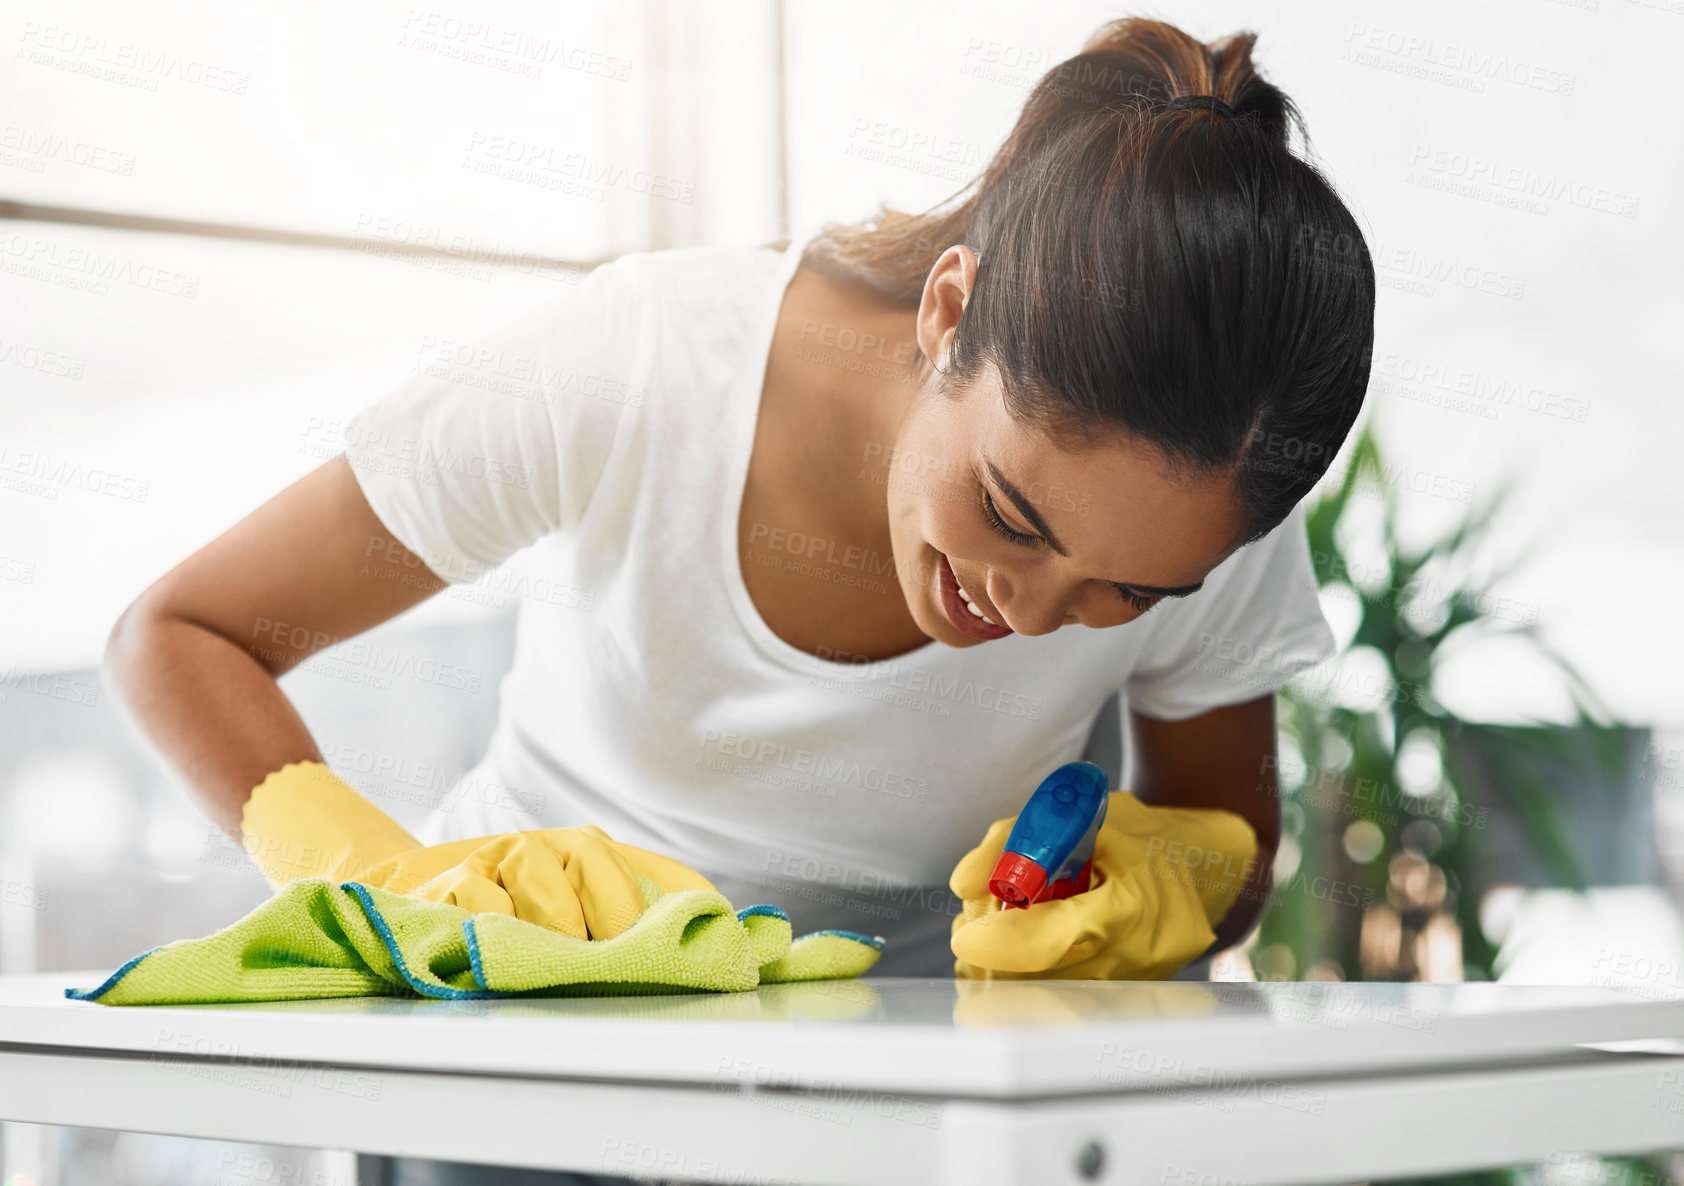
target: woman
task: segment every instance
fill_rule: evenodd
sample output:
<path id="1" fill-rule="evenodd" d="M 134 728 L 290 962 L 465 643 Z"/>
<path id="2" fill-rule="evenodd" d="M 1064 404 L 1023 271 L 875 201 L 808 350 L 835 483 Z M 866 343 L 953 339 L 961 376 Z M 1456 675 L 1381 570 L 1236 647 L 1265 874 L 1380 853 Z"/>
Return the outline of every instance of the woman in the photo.
<path id="1" fill-rule="evenodd" d="M 1250 33 L 1203 45 L 1167 24 L 1127 19 L 1108 25 L 1039 83 L 987 171 L 944 209 L 827 230 L 786 247 L 673 250 L 624 256 L 512 326 L 448 355 L 350 424 L 347 452 L 299 481 L 146 590 L 113 630 L 109 665 L 135 715 L 214 820 L 236 837 L 251 789 L 285 766 L 321 757 L 275 678 L 329 642 L 357 634 L 531 546 L 535 567 L 489 753 L 468 783 L 496 788 L 428 821 L 427 841 L 588 823 L 698 870 L 734 901 L 783 904 L 800 930 L 834 926 L 887 938 L 879 973 L 946 975 L 988 969 L 1023 975 L 1163 975 L 1249 931 L 1263 906 L 1277 837 L 1273 689 L 1330 652 L 1297 506 L 1338 451 L 1362 406 L 1373 334 L 1374 276 L 1358 225 L 1323 177 L 1289 150 L 1295 107 L 1252 69 Z M 1240 878 L 1086 918 L 1101 950 L 1034 930 L 1046 910 L 1011 911 L 1011 944 L 962 942 L 964 928 L 992 921 L 975 870 L 1042 776 L 1081 753 L 1102 705 L 1125 694 L 1133 733 L 1124 828 L 1159 861 L 1171 830 L 1198 849 L 1239 858 Z M 1167 949 L 1141 951 L 1142 932 L 1180 936 Z"/>

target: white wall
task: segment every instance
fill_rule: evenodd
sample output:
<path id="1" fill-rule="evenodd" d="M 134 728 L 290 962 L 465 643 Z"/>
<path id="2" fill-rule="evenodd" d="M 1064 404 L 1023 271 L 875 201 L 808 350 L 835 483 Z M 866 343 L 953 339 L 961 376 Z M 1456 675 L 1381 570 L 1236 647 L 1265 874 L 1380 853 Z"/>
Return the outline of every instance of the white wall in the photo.
<path id="1" fill-rule="evenodd" d="M 762 242 L 781 234 L 775 9 L 770 0 L 587 0 L 562 7 L 525 0 L 431 6 L 397 2 L 344 6 L 309 0 L 260 21 L 248 10 L 196 1 L 140 7 L 99 0 L 46 4 L 0 0 L 0 199 L 353 238 L 360 249 L 344 251 L 0 219 L 0 707 L 22 674 L 94 666 L 115 616 L 147 583 L 341 447 L 336 426 L 409 374 L 426 340 L 469 340 L 580 273 L 539 266 L 544 256 L 586 260 L 685 243 Z M 473 603 L 440 597 L 407 621 L 475 616 Z M 450 249 L 449 258 L 391 254 L 409 244 Z"/>
<path id="2" fill-rule="evenodd" d="M 776 233 L 778 187 L 768 143 L 775 120 L 774 10 L 769 0 L 635 0 L 614 4 L 603 0 L 337 4 L 305 0 L 266 13 L 202 0 L 138 6 L 98 0 L 46 4 L 9 0 L 0 6 L 0 36 L 9 64 L 0 81 L 0 195 L 19 200 L 409 242 L 459 242 L 481 253 L 501 248 L 580 259 L 693 241 L 752 240 Z"/>

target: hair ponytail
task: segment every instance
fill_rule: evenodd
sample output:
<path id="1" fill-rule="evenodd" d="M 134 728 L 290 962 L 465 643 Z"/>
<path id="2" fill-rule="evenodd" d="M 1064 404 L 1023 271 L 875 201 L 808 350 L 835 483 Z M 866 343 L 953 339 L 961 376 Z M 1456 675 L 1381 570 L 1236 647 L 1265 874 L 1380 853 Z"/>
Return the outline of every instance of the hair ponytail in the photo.
<path id="1" fill-rule="evenodd" d="M 968 243 L 981 257 L 976 287 L 961 319 L 944 387 L 969 383 L 984 364 L 997 369 L 1013 415 L 1075 437 L 1123 429 L 1156 444 L 1173 462 L 1234 471 L 1255 539 L 1273 528 L 1326 471 L 1361 407 L 1373 340 L 1374 274 L 1360 228 L 1323 176 L 1292 151 L 1293 132 L 1308 143 L 1300 114 L 1287 95 L 1257 74 L 1251 59 L 1256 34 L 1237 33 L 1206 45 L 1164 22 L 1128 17 L 1102 26 L 1075 56 L 1053 67 L 1033 88 L 1015 125 L 981 174 L 941 206 L 915 215 L 884 208 L 865 224 L 827 225 L 806 247 L 803 266 L 867 286 L 896 303 L 916 308 L 934 261 L 952 244 Z"/>

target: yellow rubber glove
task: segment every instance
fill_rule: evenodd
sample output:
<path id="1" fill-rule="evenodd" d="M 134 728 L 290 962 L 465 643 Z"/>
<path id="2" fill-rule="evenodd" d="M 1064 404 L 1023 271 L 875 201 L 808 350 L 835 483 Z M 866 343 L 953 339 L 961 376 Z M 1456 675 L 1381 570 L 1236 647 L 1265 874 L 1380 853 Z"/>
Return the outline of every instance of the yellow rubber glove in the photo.
<path id="1" fill-rule="evenodd" d="M 984 979 L 1162 979 L 1173 975 L 1215 942 L 1215 929 L 1248 882 L 1258 850 L 1255 832 L 1242 817 L 1224 810 L 1150 807 L 1125 790 L 1111 793 L 1106 819 L 1096 838 L 1091 889 L 1070 897 L 1007 910 L 987 886 L 1015 820 L 996 820 L 980 845 L 959 861 L 949 885 L 964 904 L 950 932 L 956 977 Z"/>
<path id="2" fill-rule="evenodd" d="M 417 840 L 319 761 L 293 762 L 268 775 L 252 792 L 242 810 L 242 843 L 273 889 L 302 878 L 325 877 L 339 881 L 360 879 L 370 867 L 402 852 L 420 848 Z"/>
<path id="3" fill-rule="evenodd" d="M 616 842 L 596 826 L 536 830 L 470 838 L 425 847 L 319 761 L 285 765 L 254 789 L 242 812 L 242 841 L 273 889 L 306 876 L 352 881 L 412 897 L 456 905 L 472 911 L 505 913 L 581 939 L 611 938 L 627 929 L 659 894 L 682 889 L 716 889 L 704 876 L 673 860 L 641 848 Z"/>

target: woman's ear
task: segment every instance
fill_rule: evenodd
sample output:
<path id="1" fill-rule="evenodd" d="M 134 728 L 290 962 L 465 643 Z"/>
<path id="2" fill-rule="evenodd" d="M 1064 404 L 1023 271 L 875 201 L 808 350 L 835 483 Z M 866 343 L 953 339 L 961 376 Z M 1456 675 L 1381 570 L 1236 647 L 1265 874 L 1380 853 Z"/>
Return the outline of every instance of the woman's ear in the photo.
<path id="1" fill-rule="evenodd" d="M 939 372 L 946 370 L 957 324 L 974 288 L 978 265 L 976 253 L 963 243 L 946 249 L 934 264 L 926 280 L 916 322 L 917 339 L 921 350 Z"/>

